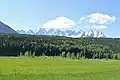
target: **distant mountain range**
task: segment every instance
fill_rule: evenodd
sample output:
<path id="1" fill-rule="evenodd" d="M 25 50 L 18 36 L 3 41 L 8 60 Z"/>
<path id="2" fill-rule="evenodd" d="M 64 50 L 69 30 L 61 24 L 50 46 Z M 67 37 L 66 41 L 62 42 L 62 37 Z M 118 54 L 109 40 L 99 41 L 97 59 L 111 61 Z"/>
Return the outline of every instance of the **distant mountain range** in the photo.
<path id="1" fill-rule="evenodd" d="M 19 34 L 17 32 L 7 25 L 0 21 L 0 33 L 8 33 L 15 34 Z"/>
<path id="2" fill-rule="evenodd" d="M 87 31 L 80 30 L 78 31 L 67 29 L 68 30 L 62 29 L 48 29 L 42 28 L 34 30 L 30 29 L 26 29 L 16 30 L 16 31 L 12 29 L 12 28 L 0 21 L 0 33 L 4 33 L 19 34 L 24 34 L 39 35 L 52 35 L 59 36 L 74 37 L 106 37 L 102 32 L 98 31 L 91 30 L 91 29 Z"/>
<path id="3" fill-rule="evenodd" d="M 86 32 L 86 31 L 81 30 L 77 31 L 73 30 L 68 30 L 54 29 L 47 29 L 41 28 L 36 30 L 28 29 L 16 30 L 17 32 L 21 34 L 25 34 L 38 35 L 53 35 L 60 36 L 73 37 L 106 37 L 102 32 L 98 31 L 91 30 L 91 29 Z"/>

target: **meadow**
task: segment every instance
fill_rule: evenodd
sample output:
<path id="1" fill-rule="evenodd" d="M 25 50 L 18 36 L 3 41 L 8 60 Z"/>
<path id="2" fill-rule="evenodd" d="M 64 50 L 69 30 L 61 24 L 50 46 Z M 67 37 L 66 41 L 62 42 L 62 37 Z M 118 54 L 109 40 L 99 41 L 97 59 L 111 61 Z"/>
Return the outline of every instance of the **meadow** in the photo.
<path id="1" fill-rule="evenodd" d="M 118 60 L 95 60 L 89 59 L 74 60 L 65 58 L 57 57 L 44 57 L 45 56 L 41 57 L 32 58 L 24 57 L 0 57 L 0 80 L 120 80 L 120 61 Z"/>

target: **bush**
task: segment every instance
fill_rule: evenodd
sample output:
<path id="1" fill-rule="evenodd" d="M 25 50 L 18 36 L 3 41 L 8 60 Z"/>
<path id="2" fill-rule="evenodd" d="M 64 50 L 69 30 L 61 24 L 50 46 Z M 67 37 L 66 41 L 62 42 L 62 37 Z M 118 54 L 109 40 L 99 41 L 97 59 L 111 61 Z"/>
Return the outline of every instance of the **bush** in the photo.
<path id="1" fill-rule="evenodd" d="M 42 56 L 45 56 L 45 53 L 42 53 Z"/>
<path id="2" fill-rule="evenodd" d="M 71 58 L 74 59 L 75 57 L 74 51 L 71 55 Z"/>
<path id="3" fill-rule="evenodd" d="M 120 60 L 120 55 L 118 54 L 113 54 L 113 59 L 118 60 Z"/>
<path id="4" fill-rule="evenodd" d="M 26 51 L 25 54 L 25 56 L 29 56 L 27 57 L 31 56 L 31 52 L 30 51 Z"/>
<path id="5" fill-rule="evenodd" d="M 66 57 L 65 51 L 63 52 L 62 53 L 62 57 Z"/>
<path id="6" fill-rule="evenodd" d="M 24 55 L 22 54 L 24 53 L 20 52 L 20 56 Z"/>
<path id="7" fill-rule="evenodd" d="M 71 55 L 69 51 L 66 56 L 67 58 L 71 58 Z"/>
<path id="8" fill-rule="evenodd" d="M 115 55 L 115 59 L 118 60 L 118 55 Z"/>
<path id="9" fill-rule="evenodd" d="M 116 54 L 115 57 L 116 60 L 120 60 L 120 55 L 118 54 Z"/>
<path id="10" fill-rule="evenodd" d="M 29 56 L 29 52 L 27 50 L 24 55 L 25 56 Z"/>
<path id="11" fill-rule="evenodd" d="M 33 59 L 35 56 L 35 52 L 33 52 L 32 57 Z"/>
<path id="12" fill-rule="evenodd" d="M 77 58 L 79 61 L 80 57 L 80 53 L 77 53 Z"/>

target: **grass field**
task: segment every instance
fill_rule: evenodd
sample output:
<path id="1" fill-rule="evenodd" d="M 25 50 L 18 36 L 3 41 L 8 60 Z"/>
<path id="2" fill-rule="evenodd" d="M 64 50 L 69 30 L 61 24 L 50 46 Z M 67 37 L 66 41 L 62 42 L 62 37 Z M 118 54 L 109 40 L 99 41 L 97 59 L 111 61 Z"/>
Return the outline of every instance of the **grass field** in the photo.
<path id="1" fill-rule="evenodd" d="M 120 80 L 120 61 L 110 60 L 106 61 L 108 60 L 78 60 L 62 59 L 59 57 L 42 57 L 34 58 L 18 57 L 19 58 L 11 57 L 0 57 L 0 80 Z"/>

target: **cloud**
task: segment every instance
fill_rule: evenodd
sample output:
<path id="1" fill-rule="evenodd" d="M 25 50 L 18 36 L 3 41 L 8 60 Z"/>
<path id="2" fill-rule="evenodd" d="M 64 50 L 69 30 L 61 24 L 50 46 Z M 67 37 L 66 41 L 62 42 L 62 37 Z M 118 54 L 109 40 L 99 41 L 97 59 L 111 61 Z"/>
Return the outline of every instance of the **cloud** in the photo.
<path id="1" fill-rule="evenodd" d="M 48 22 L 43 25 L 43 28 L 67 28 L 65 29 L 70 28 L 75 28 L 79 29 L 77 28 L 87 29 L 85 28 L 89 29 L 87 28 L 92 29 L 104 29 L 108 28 L 108 26 L 112 23 L 116 21 L 116 17 L 115 16 L 111 16 L 107 14 L 99 13 L 94 13 L 84 16 L 80 17 L 80 18 L 79 22 L 76 22 L 76 23 L 72 20 L 66 17 L 57 17 L 56 19 L 48 21 Z"/>
<path id="2" fill-rule="evenodd" d="M 85 21 L 92 24 L 100 24 L 100 25 L 104 24 L 108 24 L 109 22 L 113 22 L 117 19 L 116 18 L 115 16 L 110 16 L 106 14 L 98 13 L 92 13 L 92 14 L 85 16 L 81 17 L 80 19 L 81 21 Z"/>
<path id="3" fill-rule="evenodd" d="M 59 17 L 54 20 L 51 20 L 44 24 L 43 27 L 44 28 L 73 28 L 71 27 L 75 25 L 75 22 L 72 20 L 68 18 L 64 17 Z"/>
<path id="4" fill-rule="evenodd" d="M 116 18 L 115 16 L 110 16 L 106 14 L 98 13 L 93 13 L 91 14 L 86 16 L 82 16 L 80 19 L 79 23 L 85 26 L 86 25 L 90 27 L 88 28 L 102 29 L 103 29 L 107 28 L 107 24 L 108 25 L 111 23 L 115 22 Z"/>
<path id="5" fill-rule="evenodd" d="M 106 29 L 107 27 L 108 26 L 100 25 L 92 25 L 91 27 L 95 29 Z"/>

